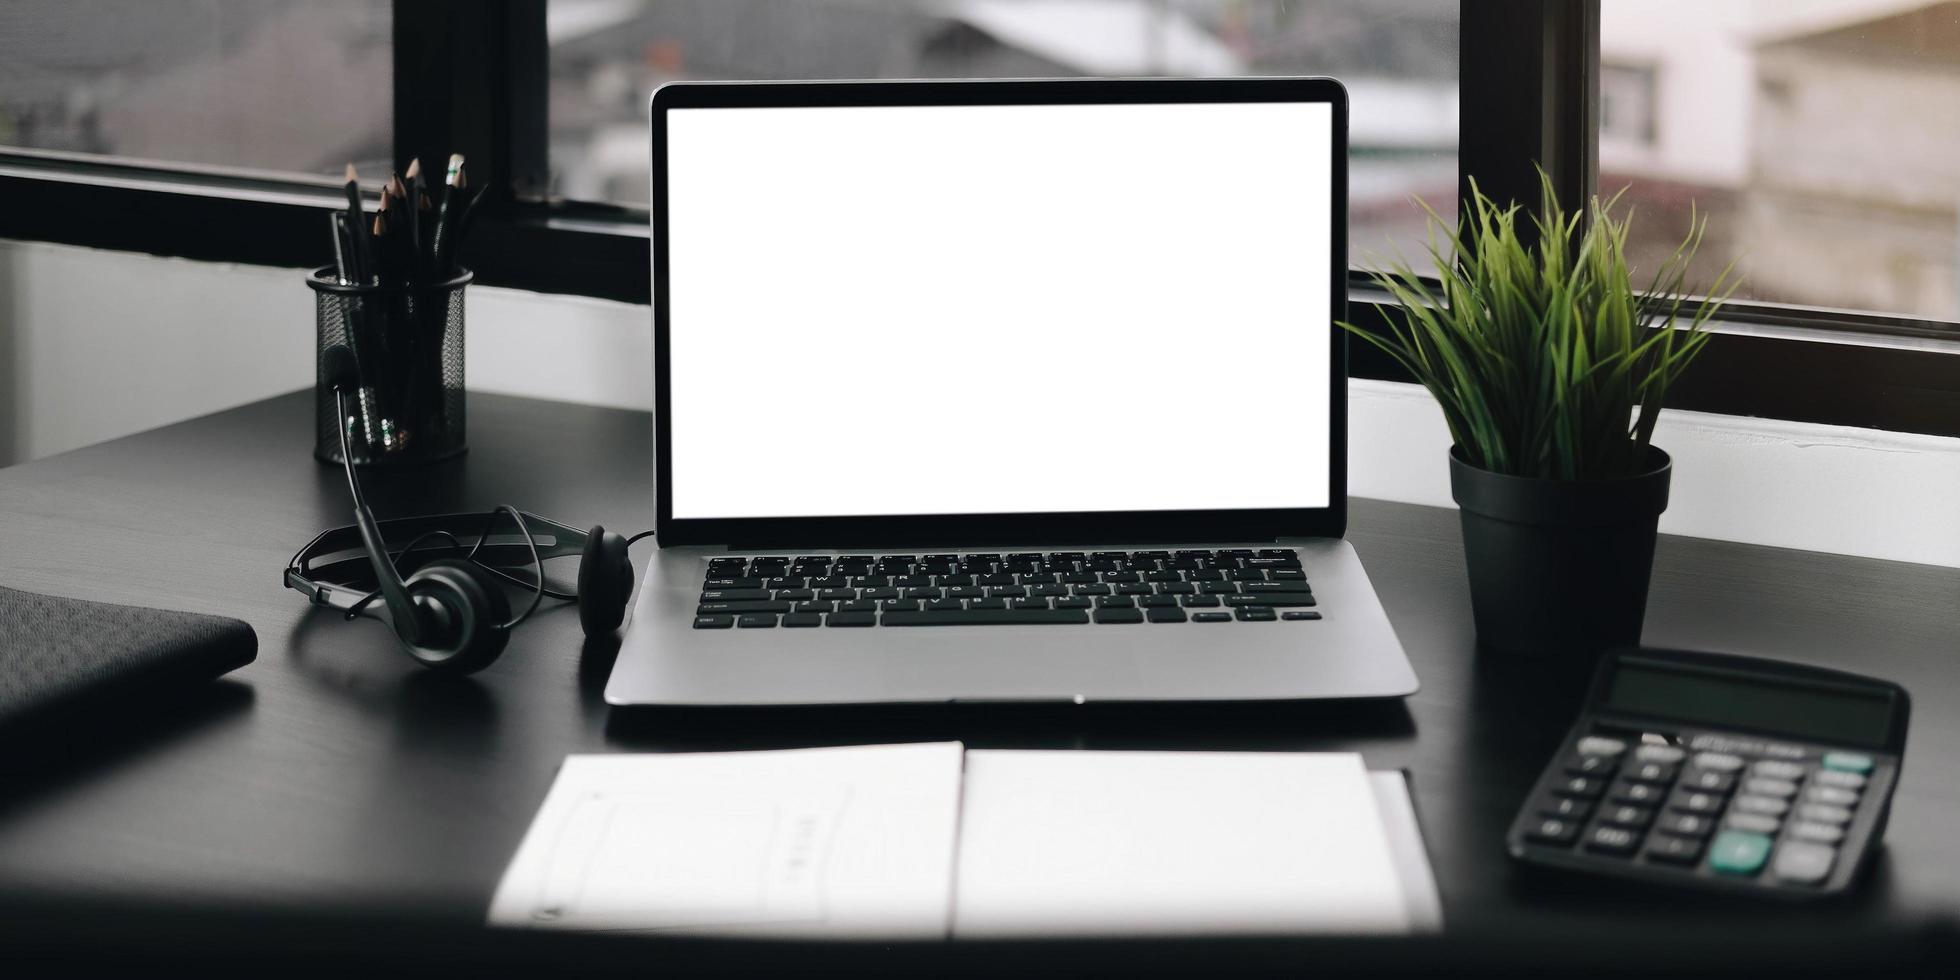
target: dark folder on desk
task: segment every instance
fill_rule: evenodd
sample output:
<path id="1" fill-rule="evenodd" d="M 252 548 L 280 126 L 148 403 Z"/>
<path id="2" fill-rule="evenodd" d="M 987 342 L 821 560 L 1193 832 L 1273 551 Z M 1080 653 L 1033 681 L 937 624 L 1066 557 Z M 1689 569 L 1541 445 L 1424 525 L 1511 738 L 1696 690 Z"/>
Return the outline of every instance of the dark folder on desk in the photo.
<path id="1" fill-rule="evenodd" d="M 228 618 L 43 595 L 0 587 L 0 731 L 24 724 L 61 722 L 69 716 L 118 701 L 209 679 L 253 661 L 256 653 L 256 635 L 248 623 Z"/>

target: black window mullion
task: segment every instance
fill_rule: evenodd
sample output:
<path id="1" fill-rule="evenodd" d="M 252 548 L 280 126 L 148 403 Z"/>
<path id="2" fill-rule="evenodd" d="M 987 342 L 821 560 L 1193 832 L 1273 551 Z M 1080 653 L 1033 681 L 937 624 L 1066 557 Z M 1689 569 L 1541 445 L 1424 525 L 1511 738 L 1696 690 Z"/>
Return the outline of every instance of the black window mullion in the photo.
<path id="1" fill-rule="evenodd" d="M 533 195 L 547 183 L 545 0 L 396 0 L 394 7 L 394 151 L 398 167 L 419 156 L 432 183 L 442 181 L 449 153 L 463 153 L 472 182 L 487 189 L 486 205 L 499 212 L 515 197 Z"/>
<path id="2" fill-rule="evenodd" d="M 1542 193 L 1536 167 L 1543 167 L 1562 206 L 1576 210 L 1593 195 L 1597 182 L 1597 103 L 1599 32 L 1599 0 L 1466 0 L 1461 6 L 1459 77 L 1459 148 L 1460 196 L 1469 199 L 1471 178 L 1493 200 L 1536 206 Z"/>

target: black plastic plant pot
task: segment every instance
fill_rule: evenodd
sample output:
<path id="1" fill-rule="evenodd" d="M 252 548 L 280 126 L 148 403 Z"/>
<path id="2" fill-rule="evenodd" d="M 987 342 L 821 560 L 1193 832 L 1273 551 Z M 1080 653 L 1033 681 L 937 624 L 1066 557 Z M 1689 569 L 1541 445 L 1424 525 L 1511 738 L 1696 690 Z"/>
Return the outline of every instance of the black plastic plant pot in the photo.
<path id="1" fill-rule="evenodd" d="M 1457 448 L 1451 451 L 1451 491 L 1460 508 L 1466 558 L 1480 650 L 1544 657 L 1589 659 L 1609 648 L 1638 643 L 1642 629 L 1659 517 L 1668 501 L 1672 461 L 1664 451 L 1650 447 L 1650 469 L 1634 477 L 1600 480 L 1551 480 L 1498 474 L 1467 463 Z"/>

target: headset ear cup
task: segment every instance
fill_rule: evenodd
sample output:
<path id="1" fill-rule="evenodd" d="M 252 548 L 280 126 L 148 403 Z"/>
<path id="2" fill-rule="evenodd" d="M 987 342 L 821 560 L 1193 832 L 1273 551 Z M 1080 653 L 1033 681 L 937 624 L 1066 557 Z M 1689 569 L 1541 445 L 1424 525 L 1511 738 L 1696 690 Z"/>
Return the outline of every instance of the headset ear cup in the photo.
<path id="1" fill-rule="evenodd" d="M 632 590 L 633 570 L 625 538 L 595 525 L 591 530 L 581 556 L 578 577 L 578 604 L 583 632 L 589 637 L 604 636 L 616 631 L 623 621 L 627 602 Z"/>
<path id="2" fill-rule="evenodd" d="M 510 618 L 509 600 L 500 586 L 478 567 L 457 559 L 442 559 L 425 564 L 405 581 L 412 600 L 420 604 L 426 601 L 441 606 L 439 640 L 419 646 L 408 645 L 408 653 L 425 666 L 445 673 L 466 674 L 480 670 L 494 662 L 506 646 L 510 631 L 503 626 Z"/>

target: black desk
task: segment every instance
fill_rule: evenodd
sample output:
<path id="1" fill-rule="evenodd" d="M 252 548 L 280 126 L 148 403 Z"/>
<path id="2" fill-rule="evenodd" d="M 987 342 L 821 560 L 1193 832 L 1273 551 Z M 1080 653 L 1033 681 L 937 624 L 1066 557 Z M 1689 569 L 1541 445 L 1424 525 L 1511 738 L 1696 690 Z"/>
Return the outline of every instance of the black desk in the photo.
<path id="1" fill-rule="evenodd" d="M 1766 654 L 1867 672 L 1903 682 L 1916 700 L 1909 752 L 1884 852 L 1859 895 L 1829 909 L 1764 909 L 1623 892 L 1519 872 L 1503 856 L 1501 832 L 1575 710 L 1534 670 L 1476 657 L 1454 512 L 1358 499 L 1351 533 L 1424 684 L 1405 705 L 1131 713 L 984 710 L 806 715 L 676 713 L 612 722 L 600 696 L 614 645 L 583 648 L 574 609 L 541 612 L 475 682 L 450 683 L 416 669 L 378 621 L 347 624 L 280 587 L 284 560 L 317 529 L 349 520 L 340 474 L 310 459 L 311 396 L 298 393 L 0 472 L 0 585 L 233 615 L 251 621 L 260 635 L 260 660 L 204 694 L 52 744 L 16 747 L 0 809 L 0 941 L 45 951 L 77 938 L 115 936 L 122 951 L 200 953 L 256 944 L 400 964 L 435 956 L 671 964 L 893 965 L 1301 966 L 1334 962 L 1365 966 L 1502 963 L 1708 966 L 1721 952 L 1826 966 L 1866 951 L 1900 964 L 1953 952 L 1947 926 L 1960 910 L 1960 571 L 1672 537 L 1660 543 L 1646 635 L 1652 643 Z M 565 753 L 866 742 L 942 736 L 990 745 L 1360 750 L 1371 767 L 1408 769 L 1444 902 L 1449 934 L 1439 943 L 1241 943 L 809 949 L 700 943 L 484 936 L 478 929 L 496 881 Z M 472 453 L 431 469 L 366 477 L 381 516 L 474 509 L 505 501 L 570 522 L 632 531 L 651 525 L 648 421 L 645 414 L 483 395 L 472 396 Z"/>

